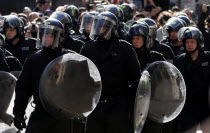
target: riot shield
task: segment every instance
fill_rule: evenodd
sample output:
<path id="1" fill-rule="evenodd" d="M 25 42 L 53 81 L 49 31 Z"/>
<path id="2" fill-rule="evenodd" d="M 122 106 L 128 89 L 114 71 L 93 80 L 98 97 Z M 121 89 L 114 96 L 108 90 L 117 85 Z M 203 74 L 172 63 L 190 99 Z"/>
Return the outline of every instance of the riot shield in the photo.
<path id="1" fill-rule="evenodd" d="M 18 79 L 21 73 L 21 71 L 10 71 L 11 75 L 12 74 Z"/>
<path id="2" fill-rule="evenodd" d="M 177 117 L 181 111 L 184 105 L 186 97 L 186 88 L 184 80 L 181 73 L 180 72 L 174 65 L 165 61 L 158 61 L 152 63 L 146 68 L 144 69 L 149 72 L 151 79 L 151 97 L 149 110 L 148 115 L 149 118 L 154 121 L 160 123 L 165 123 L 170 121 Z"/>
<path id="3" fill-rule="evenodd" d="M 143 71 L 137 90 L 135 102 L 134 111 L 134 129 L 135 133 L 140 133 L 145 122 L 147 115 L 149 107 L 151 91 L 151 83 L 150 76 L 148 72 L 149 71 Z"/>
<path id="4" fill-rule="evenodd" d="M 60 119 L 81 118 L 87 117 L 95 108 L 99 100 L 102 86 L 101 79 L 99 72 L 97 68 L 92 61 L 85 57 L 81 55 L 74 53 L 69 53 L 59 57 L 55 59 L 50 63 L 48 65 L 45 69 L 41 77 L 40 82 L 40 96 L 42 103 L 45 108 L 50 114 L 56 118 Z"/>
<path id="5" fill-rule="evenodd" d="M 6 113 L 8 108 L 13 95 L 14 90 L 16 83 L 17 79 L 11 74 L 7 72 L 1 71 L 0 72 L 0 122 L 7 123 L 5 124 L 11 125 L 13 120 L 13 117 L 9 114 Z"/>

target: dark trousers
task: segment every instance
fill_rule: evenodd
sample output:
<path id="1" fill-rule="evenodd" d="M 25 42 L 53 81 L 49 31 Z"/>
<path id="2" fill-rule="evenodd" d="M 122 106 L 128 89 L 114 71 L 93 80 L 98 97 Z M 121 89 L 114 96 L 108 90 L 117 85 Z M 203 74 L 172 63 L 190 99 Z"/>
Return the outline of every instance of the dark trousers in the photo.
<path id="1" fill-rule="evenodd" d="M 128 133 L 129 129 L 129 123 L 128 114 L 129 114 L 127 101 L 122 99 L 116 99 L 109 101 L 109 100 L 106 102 L 100 102 L 97 106 L 95 110 L 88 116 L 87 123 L 86 133 Z"/>
<path id="2" fill-rule="evenodd" d="M 82 132 L 83 128 L 82 125 L 80 121 L 70 120 L 60 120 L 56 119 L 48 114 L 47 112 L 34 111 L 31 115 L 26 129 L 26 133 L 84 133 Z"/>

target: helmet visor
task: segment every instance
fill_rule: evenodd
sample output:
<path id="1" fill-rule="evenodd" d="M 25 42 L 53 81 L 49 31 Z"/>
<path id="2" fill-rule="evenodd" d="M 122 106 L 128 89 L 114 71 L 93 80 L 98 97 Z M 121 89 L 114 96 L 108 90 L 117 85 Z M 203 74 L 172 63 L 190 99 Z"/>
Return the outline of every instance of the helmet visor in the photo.
<path id="1" fill-rule="evenodd" d="M 95 38 L 99 36 L 102 37 L 107 40 L 109 40 L 111 38 L 111 34 L 112 32 L 113 26 L 115 23 L 114 21 L 108 18 L 109 17 L 99 16 L 101 17 L 96 17 L 94 20 L 92 28 L 91 27 L 90 37 L 92 40 L 97 39 Z"/>
<path id="2" fill-rule="evenodd" d="M 85 32 L 89 34 L 91 30 L 93 19 L 94 21 L 94 16 L 92 15 L 85 15 L 82 20 L 81 26 L 80 27 L 79 32 L 82 34 Z"/>
<path id="3" fill-rule="evenodd" d="M 59 41 L 61 30 L 60 28 L 54 26 L 50 26 L 42 25 L 44 26 L 40 26 L 40 28 L 38 32 L 37 45 L 37 46 L 42 47 L 44 47 L 54 49 L 58 47 Z"/>

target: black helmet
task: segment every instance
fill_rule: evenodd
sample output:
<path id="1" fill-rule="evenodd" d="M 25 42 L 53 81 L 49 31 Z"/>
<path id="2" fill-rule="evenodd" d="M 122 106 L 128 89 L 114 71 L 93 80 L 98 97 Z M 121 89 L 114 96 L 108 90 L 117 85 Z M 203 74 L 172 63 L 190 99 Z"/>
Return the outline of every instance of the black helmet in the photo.
<path id="1" fill-rule="evenodd" d="M 100 38 L 107 40 L 108 40 L 112 37 L 118 37 L 118 31 L 117 33 L 118 25 L 117 23 L 118 21 L 116 17 L 113 13 L 109 12 L 104 12 L 102 13 L 101 13 L 97 16 L 95 18 L 93 22 L 93 26 L 92 26 L 90 34 L 90 38 L 93 40 L 97 38 L 99 39 Z"/>
<path id="2" fill-rule="evenodd" d="M 150 29 L 148 25 L 144 22 L 137 22 L 136 24 L 132 25 L 132 26 L 129 31 L 129 34 L 128 35 L 130 39 L 134 36 L 142 36 L 144 39 L 144 46 L 146 46 L 146 48 L 149 48 L 150 43 L 149 45 L 150 40 L 149 39 Z"/>
<path id="3" fill-rule="evenodd" d="M 180 28 L 185 27 L 185 24 L 183 20 L 177 17 L 173 17 L 169 19 L 163 28 L 164 32 L 165 35 L 168 36 L 170 35 L 170 32 L 175 31 L 177 31 L 178 33 L 179 29 L 182 29 Z"/>
<path id="4" fill-rule="evenodd" d="M 92 23 L 94 19 L 99 13 L 95 11 L 92 11 L 87 13 L 83 16 L 81 24 L 79 31 L 81 34 L 89 34 L 92 26 Z"/>
<path id="5" fill-rule="evenodd" d="M 51 18 L 46 20 L 40 25 L 40 27 L 39 28 L 37 40 L 37 47 L 40 48 L 40 46 L 43 47 L 45 47 L 53 49 L 57 48 L 61 40 L 60 37 L 60 35 L 63 29 L 63 25 L 62 24 L 59 20 Z M 49 44 L 49 40 L 54 41 L 50 43 Z M 51 39 L 48 38 L 51 37 Z"/>
<path id="6" fill-rule="evenodd" d="M 65 12 L 71 16 L 73 23 L 77 23 L 75 24 L 79 23 L 78 19 L 79 15 L 79 10 L 76 6 L 72 5 L 68 6 L 64 12 Z"/>
<path id="7" fill-rule="evenodd" d="M 156 32 L 158 27 L 156 23 L 153 19 L 147 18 L 142 18 L 137 21 L 138 22 L 143 22 L 147 23 L 150 29 L 150 33 L 151 41 L 156 38 Z"/>
<path id="8" fill-rule="evenodd" d="M 193 39 L 197 40 L 198 44 L 198 49 L 202 49 L 204 46 L 204 38 L 202 33 L 198 28 L 194 27 L 184 27 L 180 29 L 178 33 L 178 38 L 179 40 L 183 39 L 183 43 L 185 44 L 186 39 Z"/>
<path id="9" fill-rule="evenodd" d="M 113 13 L 118 19 L 119 23 L 122 22 L 123 22 L 124 18 L 123 17 L 123 13 L 121 9 L 117 6 L 113 4 L 108 5 L 104 6 L 104 11 L 107 11 Z"/>
<path id="10" fill-rule="evenodd" d="M 53 18 L 59 20 L 64 26 L 64 30 L 65 34 L 69 35 L 73 32 L 70 31 L 72 31 L 73 23 L 71 18 L 67 13 L 59 11 L 54 12 L 50 17 L 51 18 Z"/>
<path id="11" fill-rule="evenodd" d="M 133 24 L 136 24 L 137 22 L 133 20 L 130 20 L 126 22 L 123 27 L 123 31 L 122 31 L 125 38 L 128 39 L 128 37 L 129 31 Z"/>
<path id="12" fill-rule="evenodd" d="M 132 19 L 134 15 L 134 10 L 132 6 L 126 3 L 123 4 L 119 7 L 122 9 L 124 17 L 124 22 L 128 22 L 127 21 Z"/>
<path id="13" fill-rule="evenodd" d="M 190 18 L 189 20 L 188 16 L 182 15 L 178 15 L 177 17 L 183 20 L 185 24 L 185 26 L 189 26 L 190 24 Z"/>
<path id="14" fill-rule="evenodd" d="M 24 29 L 24 24 L 22 20 L 16 16 L 12 15 L 9 15 L 8 17 L 7 15 L 3 25 L 3 33 L 6 34 L 5 30 L 7 29 L 5 28 L 12 28 L 17 30 L 17 34 L 16 37 L 24 38 L 23 37 L 25 36 Z"/>

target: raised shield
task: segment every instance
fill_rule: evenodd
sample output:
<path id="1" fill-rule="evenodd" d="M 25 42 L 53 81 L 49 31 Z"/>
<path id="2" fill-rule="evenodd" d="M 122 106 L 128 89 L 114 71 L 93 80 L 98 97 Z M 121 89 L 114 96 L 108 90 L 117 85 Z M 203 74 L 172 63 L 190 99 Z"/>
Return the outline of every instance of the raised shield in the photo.
<path id="1" fill-rule="evenodd" d="M 135 133 L 140 133 L 145 122 L 147 115 L 149 107 L 151 91 L 151 83 L 150 76 L 148 72 L 149 71 L 143 71 L 137 90 L 135 102 L 134 111 L 134 129 Z"/>
<path id="2" fill-rule="evenodd" d="M 178 69 L 172 64 L 168 62 L 164 61 L 159 61 L 151 63 L 147 68 L 144 69 L 149 72 L 151 79 L 151 97 L 149 110 L 148 115 L 149 118 L 154 121 L 160 123 L 165 123 L 170 121 L 177 117 L 183 108 L 185 102 L 186 96 L 186 88 L 184 80 L 182 75 Z"/>
<path id="3" fill-rule="evenodd" d="M 40 80 L 40 96 L 42 103 L 45 108 L 50 114 L 56 118 L 60 119 L 81 118 L 87 117 L 95 108 L 99 100 L 102 86 L 101 79 L 99 72 L 97 68 L 92 61 L 85 57 L 81 55 L 74 53 L 69 53 L 59 57 L 55 59 L 50 63 L 48 65 L 45 69 Z"/>
<path id="4" fill-rule="evenodd" d="M 7 72 L 3 71 L 0 71 L 0 122 L 7 123 L 5 124 L 11 125 L 13 121 L 13 116 L 9 114 L 7 114 L 7 110 L 11 101 L 14 91 L 16 84 L 17 79 L 11 74 Z"/>

